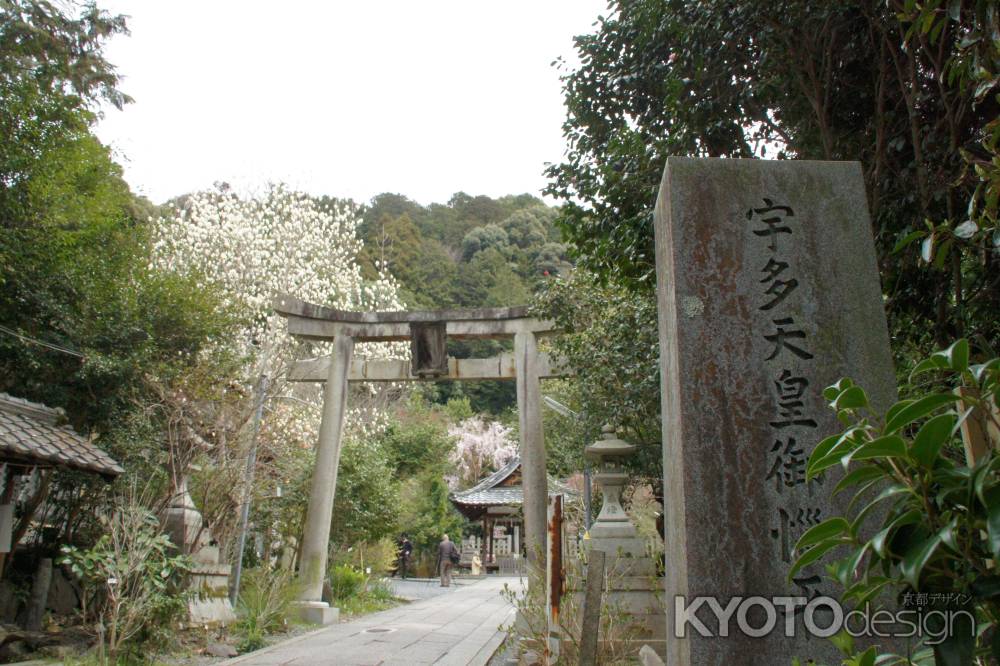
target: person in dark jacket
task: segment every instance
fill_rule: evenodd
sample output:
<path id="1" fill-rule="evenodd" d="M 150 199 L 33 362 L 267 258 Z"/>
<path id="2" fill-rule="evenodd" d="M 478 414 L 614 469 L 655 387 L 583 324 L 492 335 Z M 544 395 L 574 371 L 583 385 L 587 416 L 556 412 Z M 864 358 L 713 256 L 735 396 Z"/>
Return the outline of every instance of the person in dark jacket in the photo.
<path id="1" fill-rule="evenodd" d="M 454 543 L 450 541 L 449 536 L 445 534 L 438 548 L 437 567 L 440 574 L 440 585 L 444 587 L 450 586 L 451 582 L 451 571 L 454 565 L 460 561 L 460 554 Z"/>
<path id="2" fill-rule="evenodd" d="M 408 535 L 404 533 L 399 541 L 398 570 L 401 578 L 406 580 L 407 574 L 407 567 L 412 554 L 413 548 L 412 542 L 409 540 Z"/>

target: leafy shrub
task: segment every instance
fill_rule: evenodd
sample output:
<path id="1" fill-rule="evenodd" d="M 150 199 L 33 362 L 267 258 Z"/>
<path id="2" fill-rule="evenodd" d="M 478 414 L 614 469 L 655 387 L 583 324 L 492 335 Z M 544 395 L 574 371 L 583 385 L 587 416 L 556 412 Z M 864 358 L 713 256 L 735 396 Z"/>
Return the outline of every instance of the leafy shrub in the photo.
<path id="1" fill-rule="evenodd" d="M 105 633 L 100 650 L 107 649 L 107 660 L 113 664 L 125 657 L 130 641 L 158 647 L 166 642 L 164 633 L 186 610 L 187 595 L 180 591 L 179 583 L 191 566 L 187 557 L 178 555 L 168 537 L 161 533 L 159 522 L 134 488 L 117 499 L 115 512 L 104 520 L 105 533 L 92 548 L 85 550 L 65 545 L 60 563 L 68 565 L 73 573 L 79 578 L 84 589 L 84 611 L 86 615 L 88 600 L 99 617 Z"/>
<path id="2" fill-rule="evenodd" d="M 855 493 L 846 516 L 833 516 L 805 532 L 795 547 L 800 553 L 788 577 L 810 563 L 825 560 L 831 577 L 845 588 L 843 599 L 860 607 L 888 591 L 906 606 L 916 594 L 927 594 L 930 599 L 966 599 L 965 605 L 929 606 L 927 611 L 960 610 L 973 614 L 977 627 L 973 627 L 969 615 L 956 613 L 944 640 L 912 656 L 878 655 L 874 646 L 844 663 L 858 664 L 900 664 L 940 664 L 950 666 L 969 666 L 990 654 L 1000 658 L 1000 637 L 997 633 L 1000 614 L 1000 578 L 993 563 L 1000 559 L 1000 459 L 995 450 L 1000 441 L 983 442 L 983 450 L 968 458 L 957 435 L 967 419 L 982 419 L 986 438 L 996 440 L 1000 422 L 996 407 L 1000 393 L 1000 359 L 970 366 L 968 342 L 961 340 L 916 366 L 911 377 L 927 372 L 940 372 L 964 391 L 961 398 L 952 390 L 929 392 L 897 403 L 883 416 L 872 412 L 864 390 L 845 378 L 823 393 L 848 429 L 817 444 L 806 469 L 810 479 L 833 467 L 842 466 L 847 473 L 834 490 L 834 494 L 850 489 Z M 837 643 L 850 656 L 854 646 L 845 638 Z M 875 521 L 874 536 L 867 537 L 866 521 Z"/>
<path id="3" fill-rule="evenodd" d="M 384 578 L 379 579 L 369 582 L 365 594 L 373 600 L 379 602 L 386 602 L 393 601 L 395 597 L 390 581 Z"/>
<path id="4" fill-rule="evenodd" d="M 366 582 L 365 574 L 348 565 L 336 565 L 332 569 L 330 580 L 332 593 L 333 598 L 339 600 L 347 599 L 359 596 L 364 590 Z"/>
<path id="5" fill-rule="evenodd" d="M 385 575 L 396 568 L 398 547 L 392 539 L 387 537 L 373 543 L 357 543 L 345 549 L 336 550 L 331 557 L 333 565 L 349 565 L 361 572 L 370 569 L 373 575 Z"/>
<path id="6" fill-rule="evenodd" d="M 239 620 L 236 628 L 243 638 L 237 647 L 242 653 L 258 649 L 264 646 L 264 637 L 268 634 L 284 630 L 296 599 L 300 590 L 291 571 L 280 569 L 262 568 L 246 572 L 243 576 L 238 603 Z"/>
<path id="7" fill-rule="evenodd" d="M 354 596 L 338 598 L 336 602 L 339 609 L 344 616 L 356 616 L 388 609 L 398 604 L 399 600 L 394 595 L 389 579 L 381 578 L 369 582 Z"/>

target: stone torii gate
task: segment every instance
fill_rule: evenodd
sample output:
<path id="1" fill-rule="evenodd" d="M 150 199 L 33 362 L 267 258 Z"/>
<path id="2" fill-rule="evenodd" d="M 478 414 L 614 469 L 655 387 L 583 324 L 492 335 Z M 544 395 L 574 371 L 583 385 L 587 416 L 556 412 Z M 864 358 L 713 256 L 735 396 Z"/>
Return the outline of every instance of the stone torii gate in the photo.
<path id="1" fill-rule="evenodd" d="M 348 312 L 308 303 L 289 296 L 278 296 L 273 309 L 287 319 L 289 333 L 295 337 L 333 342 L 333 356 L 296 362 L 289 374 L 290 381 L 325 382 L 323 411 L 299 568 L 304 616 L 317 624 L 335 621 L 337 612 L 322 601 L 322 588 L 328 559 L 328 547 L 349 382 L 388 382 L 452 380 L 516 380 L 524 499 L 525 542 L 530 563 L 544 571 L 545 561 L 547 494 L 546 461 L 541 414 L 540 379 L 570 374 L 537 350 L 538 337 L 554 331 L 552 322 L 530 317 L 526 307 L 384 312 Z M 447 338 L 471 338 L 514 339 L 514 353 L 486 359 L 456 359 L 447 357 L 445 346 Z M 355 342 L 411 341 L 410 361 L 369 361 L 352 358 Z"/>

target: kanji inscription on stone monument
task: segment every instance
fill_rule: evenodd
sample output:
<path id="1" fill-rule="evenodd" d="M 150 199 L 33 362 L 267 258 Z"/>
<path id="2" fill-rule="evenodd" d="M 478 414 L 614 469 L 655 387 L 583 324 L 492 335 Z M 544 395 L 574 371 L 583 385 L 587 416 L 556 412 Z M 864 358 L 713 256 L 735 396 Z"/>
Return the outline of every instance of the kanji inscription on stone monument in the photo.
<path id="1" fill-rule="evenodd" d="M 839 508 L 829 496 L 832 482 L 806 481 L 805 466 L 814 445 L 840 428 L 820 392 L 845 375 L 866 387 L 875 405 L 884 409 L 894 398 L 894 378 L 862 176 L 858 163 L 669 158 L 656 207 L 657 272 L 663 405 L 667 618 L 669 635 L 675 634 L 675 597 L 715 596 L 724 607 L 731 598 L 791 596 L 808 599 L 825 592 L 818 567 L 803 570 L 789 583 L 787 575 L 798 536 Z M 798 631 L 790 639 L 780 629 L 762 637 L 749 637 L 736 630 L 726 637 L 705 637 L 694 631 L 667 643 L 670 666 L 790 663 L 791 656 L 831 663 L 839 662 L 833 644 Z M 703 624 L 718 630 L 709 614 Z"/>

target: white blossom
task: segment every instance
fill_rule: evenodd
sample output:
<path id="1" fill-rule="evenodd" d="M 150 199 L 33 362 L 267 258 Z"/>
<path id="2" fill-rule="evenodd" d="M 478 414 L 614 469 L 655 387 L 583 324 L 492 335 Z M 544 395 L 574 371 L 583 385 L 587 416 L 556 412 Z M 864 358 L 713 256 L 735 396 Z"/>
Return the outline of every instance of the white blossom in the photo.
<path id="1" fill-rule="evenodd" d="M 358 235 L 359 216 L 354 205 L 340 205 L 333 209 L 321 207 L 312 197 L 275 184 L 259 196 L 240 195 L 224 186 L 190 195 L 168 215 L 153 220 L 153 267 L 194 277 L 198 284 L 219 289 L 227 307 L 243 325 L 235 339 L 220 341 L 247 359 L 246 382 L 264 371 L 276 380 L 301 353 L 300 345 L 288 335 L 286 321 L 271 308 L 275 295 L 284 294 L 345 311 L 403 310 L 396 281 L 383 270 L 375 280 L 364 280 L 357 257 L 363 245 Z M 282 425 L 290 441 L 315 441 L 320 409 L 292 409 L 282 408 Z M 375 343 L 357 346 L 355 353 L 360 358 L 401 358 L 406 345 Z M 365 433 L 383 428 L 385 417 L 372 410 L 352 410 L 350 417 L 354 429 Z M 309 344 L 310 356 L 328 355 L 330 345 Z M 307 401 L 318 404 L 320 391 L 304 392 Z"/>
<path id="2" fill-rule="evenodd" d="M 512 429 L 507 427 L 496 421 L 488 421 L 480 416 L 474 416 L 448 428 L 448 434 L 455 439 L 455 446 L 448 458 L 455 468 L 455 475 L 448 477 L 452 487 L 473 485 L 489 473 L 495 471 L 508 463 L 517 455 L 518 447 L 512 436 Z"/>

